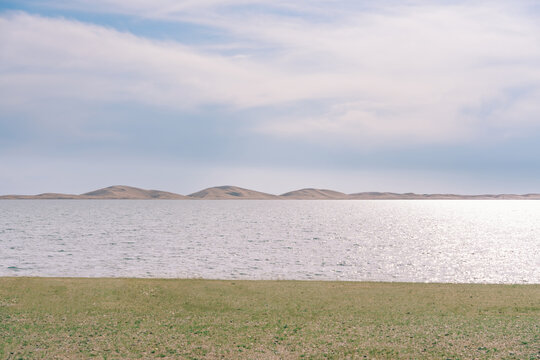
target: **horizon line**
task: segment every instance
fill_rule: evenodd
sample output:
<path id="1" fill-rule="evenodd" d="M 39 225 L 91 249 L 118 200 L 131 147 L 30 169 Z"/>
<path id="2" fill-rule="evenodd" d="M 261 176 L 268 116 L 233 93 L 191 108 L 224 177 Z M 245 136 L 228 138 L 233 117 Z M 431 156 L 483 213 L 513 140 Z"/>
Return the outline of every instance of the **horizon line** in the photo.
<path id="1" fill-rule="evenodd" d="M 202 199 L 319 199 L 392 199 L 423 198 L 427 199 L 456 198 L 493 198 L 497 199 L 511 197 L 540 199 L 540 193 L 527 193 L 523 194 L 507 193 L 491 194 L 487 193 L 479 194 L 433 193 L 424 193 L 406 192 L 402 193 L 387 191 L 369 191 L 346 193 L 331 189 L 309 188 L 303 188 L 286 192 L 281 194 L 273 194 L 231 185 L 224 185 L 205 188 L 187 195 L 154 189 L 146 189 L 125 185 L 113 185 L 79 194 L 59 193 L 52 193 L 48 192 L 31 195 L 10 194 L 0 195 L 0 199 Z"/>

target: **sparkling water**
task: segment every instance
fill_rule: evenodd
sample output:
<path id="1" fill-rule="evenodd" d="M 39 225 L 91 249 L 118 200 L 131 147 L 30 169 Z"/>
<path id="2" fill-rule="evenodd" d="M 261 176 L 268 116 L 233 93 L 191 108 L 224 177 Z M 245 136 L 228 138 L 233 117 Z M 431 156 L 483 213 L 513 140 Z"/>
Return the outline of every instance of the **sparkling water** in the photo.
<path id="1" fill-rule="evenodd" d="M 0 276 L 150 277 L 232 279 L 290 279 L 483 283 L 540 283 L 540 201 L 444 200 L 351 200 L 344 201 L 248 200 L 207 201 L 185 200 L 0 200 Z"/>

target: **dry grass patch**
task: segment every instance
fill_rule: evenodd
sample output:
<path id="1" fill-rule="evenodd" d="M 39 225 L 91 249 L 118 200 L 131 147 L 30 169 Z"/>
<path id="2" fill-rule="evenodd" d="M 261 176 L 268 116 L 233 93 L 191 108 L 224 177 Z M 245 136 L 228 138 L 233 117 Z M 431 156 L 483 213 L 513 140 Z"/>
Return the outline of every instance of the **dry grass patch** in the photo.
<path id="1" fill-rule="evenodd" d="M 474 285 L 278 281 L 218 281 L 200 280 L 0 278 L 0 358 L 84 359 L 94 357 L 102 359 L 141 358 L 197 359 L 206 358 L 284 359 L 311 358 L 315 359 L 332 358 L 408 359 L 413 358 L 476 359 L 540 359 L 540 285 Z"/>

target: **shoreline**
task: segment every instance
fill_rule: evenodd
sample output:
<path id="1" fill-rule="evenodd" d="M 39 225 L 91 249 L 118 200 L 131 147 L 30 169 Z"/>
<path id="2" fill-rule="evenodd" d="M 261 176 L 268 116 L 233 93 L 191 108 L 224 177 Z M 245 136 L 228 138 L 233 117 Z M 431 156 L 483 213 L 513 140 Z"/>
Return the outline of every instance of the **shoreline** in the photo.
<path id="1" fill-rule="evenodd" d="M 294 201 L 356 201 L 377 200 L 381 201 L 402 200 L 423 200 L 427 201 L 434 200 L 459 201 L 465 200 L 484 201 L 519 201 L 523 200 L 530 201 L 535 201 L 540 200 L 540 195 L 532 197 L 524 195 L 506 196 L 499 197 L 499 195 L 487 196 L 478 196 L 474 195 L 468 196 L 444 197 L 426 196 L 428 197 L 376 197 L 354 198 L 341 198 L 337 199 L 327 198 L 287 198 L 279 197 L 271 199 L 243 198 L 188 198 L 184 199 L 136 198 L 91 198 L 85 197 L 63 198 L 46 198 L 38 196 L 30 196 L 8 195 L 0 196 L 0 201 L 8 201 L 21 200 L 25 201 L 32 200 L 42 200 L 81 201 L 79 200 L 102 201 L 118 200 L 127 201 L 198 201 L 285 201 L 289 202 Z"/>
<path id="2" fill-rule="evenodd" d="M 322 283 L 376 284 L 427 285 L 435 285 L 450 286 L 454 285 L 459 286 L 475 285 L 482 286 L 540 286 L 540 282 L 536 283 L 526 282 L 437 282 L 415 281 L 395 281 L 373 280 L 350 280 L 328 279 L 290 279 L 286 278 L 280 279 L 249 279 L 227 278 L 213 278 L 191 277 L 138 277 L 120 276 L 116 277 L 112 276 L 56 276 L 24 275 L 18 276 L 0 275 L 0 280 L 5 279 L 33 279 L 66 280 L 139 280 L 150 281 L 154 280 L 159 281 L 198 281 L 221 282 L 228 282 L 232 281 L 241 282 L 277 282 Z"/>

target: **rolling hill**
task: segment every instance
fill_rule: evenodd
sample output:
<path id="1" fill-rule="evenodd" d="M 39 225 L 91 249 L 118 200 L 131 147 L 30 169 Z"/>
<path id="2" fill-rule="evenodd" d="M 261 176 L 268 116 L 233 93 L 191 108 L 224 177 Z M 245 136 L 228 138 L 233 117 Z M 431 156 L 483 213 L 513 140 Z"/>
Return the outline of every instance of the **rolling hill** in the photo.
<path id="1" fill-rule="evenodd" d="M 306 188 L 302 189 L 285 193 L 279 196 L 280 198 L 287 199 L 300 199 L 313 200 L 336 199 L 347 199 L 348 195 L 347 194 L 331 190 L 323 189 Z"/>
<path id="2" fill-rule="evenodd" d="M 238 199 L 256 199 L 260 200 L 273 199 L 279 199 L 279 197 L 275 195 L 256 191 L 242 188 L 234 186 L 220 186 L 216 187 L 211 187 L 189 195 L 189 197 L 199 199 L 215 200 Z"/>
<path id="3" fill-rule="evenodd" d="M 154 190 L 148 190 L 122 185 L 116 185 L 85 193 L 80 195 L 79 198 L 96 199 L 186 199 L 189 197 L 182 195 L 169 192 Z"/>
<path id="4" fill-rule="evenodd" d="M 145 200 L 157 199 L 174 200 L 274 200 L 278 199 L 287 200 L 405 200 L 485 200 L 540 200 L 540 194 L 535 193 L 519 195 L 515 194 L 492 194 L 470 195 L 446 194 L 427 194 L 380 192 L 364 192 L 349 194 L 326 189 L 305 188 L 285 193 L 280 196 L 234 186 L 221 186 L 208 188 L 191 194 L 187 196 L 165 191 L 149 190 L 123 185 L 116 185 L 81 194 L 44 193 L 36 195 L 8 195 L 0 196 L 0 199 L 8 200 L 13 199 L 122 199 Z"/>

